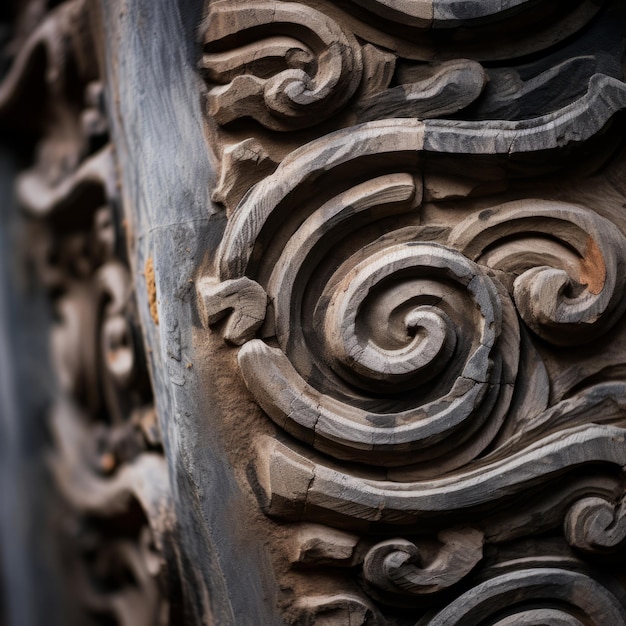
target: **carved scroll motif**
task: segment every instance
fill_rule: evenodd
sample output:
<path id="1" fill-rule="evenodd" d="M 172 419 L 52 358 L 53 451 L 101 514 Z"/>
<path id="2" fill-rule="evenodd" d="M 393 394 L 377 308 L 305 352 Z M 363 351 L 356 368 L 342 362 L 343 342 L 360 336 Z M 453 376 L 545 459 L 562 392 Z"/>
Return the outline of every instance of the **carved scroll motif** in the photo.
<path id="1" fill-rule="evenodd" d="M 244 116 L 251 116 L 272 130 L 287 130 L 305 127 L 329 117 L 350 99 L 361 81 L 362 63 L 360 46 L 352 35 L 345 32 L 327 16 L 302 4 L 255 1 L 240 5 L 227 1 L 212 4 L 207 18 L 205 43 L 207 48 L 202 64 L 209 80 L 223 84 L 208 92 L 209 112 L 221 125 Z M 236 37 L 237 47 L 232 51 L 230 42 Z"/>
<path id="2" fill-rule="evenodd" d="M 585 159 L 580 149 L 604 136 L 607 156 L 615 144 L 606 130 L 619 121 L 626 104 L 622 62 L 608 50 L 568 52 L 573 36 L 625 17 L 617 3 L 575 2 L 494 2 L 431 0 L 320 0 L 306 4 L 274 3 L 302 45 L 281 45 L 284 23 L 268 18 L 268 3 L 256 4 L 258 30 L 250 29 L 253 17 L 222 2 L 209 6 L 203 61 L 217 137 L 226 138 L 217 199 L 228 209 L 225 231 L 211 271 L 197 281 L 199 309 L 206 328 L 220 327 L 225 340 L 236 345 L 240 374 L 252 398 L 277 427 L 277 435 L 259 435 L 252 484 L 263 510 L 270 516 L 314 532 L 308 539 L 295 532 L 302 553 L 295 563 L 305 567 L 358 568 L 360 585 L 378 605 L 419 608 L 420 624 L 522 623 L 579 624 L 624 621 L 624 602 L 571 555 L 618 553 L 623 543 L 626 390 L 619 365 L 552 393 L 551 383 L 567 349 L 591 352 L 612 333 L 621 334 L 625 304 L 626 238 L 611 211 L 587 194 L 580 203 L 564 199 L 544 184 L 547 199 L 522 189 Z M 295 68 L 306 69 L 303 42 L 320 60 L 308 83 L 314 90 L 327 58 L 299 26 L 304 15 L 315 25 L 324 14 L 339 43 L 336 69 L 358 58 L 353 81 L 321 116 L 312 102 L 296 123 L 268 95 L 268 88 Z M 559 548 L 545 548 L 545 555 L 566 551 L 566 561 L 502 564 L 497 546 L 545 533 L 559 534 Z M 273 136 L 261 127 L 244 140 L 235 120 L 250 116 L 268 130 L 308 129 L 306 134 Z M 386 619 L 361 607 L 357 623 Z M 597 599 L 575 595 L 584 583 L 598 590 Z M 544 56 L 517 62 L 505 60 L 542 51 Z M 232 28 L 222 33 L 225 15 L 233 15 Z M 234 85 L 256 85 L 253 97 Z M 323 533 L 320 524 L 348 530 Z M 285 82 L 283 99 L 295 93 Z M 268 56 L 255 54 L 262 41 Z"/>
<path id="3" fill-rule="evenodd" d="M 262 504 L 267 514 L 291 521 L 310 520 L 366 531 L 391 527 L 431 529 L 472 522 L 485 533 L 503 535 L 503 520 L 484 517 L 484 512 L 561 480 L 561 489 L 548 499 L 552 514 L 531 527 L 538 532 L 558 527 L 581 488 L 579 468 L 597 466 L 596 490 L 611 500 L 619 488 L 610 477 L 626 464 L 622 410 L 595 419 L 581 408 L 605 398 L 624 405 L 623 385 L 598 386 L 533 417 L 534 428 L 526 424 L 482 459 L 471 463 L 490 444 L 506 422 L 516 384 L 521 333 L 518 317 L 530 331 L 557 345 L 587 342 L 607 330 L 624 313 L 623 269 L 626 240 L 609 221 L 585 208 L 560 202 L 526 200 L 484 209 L 450 230 L 410 225 L 349 244 L 354 232 L 391 217 L 411 225 L 423 201 L 420 163 L 428 149 L 423 137 L 444 137 L 453 125 L 394 121 L 367 125 L 309 145 L 287 158 L 275 173 L 248 193 L 229 221 L 217 259 L 222 286 L 198 283 L 208 325 L 224 314 L 238 320 L 255 310 L 238 355 L 242 376 L 253 397 L 277 425 L 305 443 L 338 459 L 397 468 L 392 480 L 356 475 L 267 438 L 260 443 L 256 468 Z M 378 596 L 387 594 L 400 604 L 413 594 L 439 592 L 437 585 L 420 587 L 420 571 L 406 561 L 414 557 L 412 543 L 376 545 L 364 564 L 364 575 Z M 483 558 L 479 549 L 470 558 L 466 541 L 452 546 L 440 574 L 444 586 L 455 584 Z M 512 146 L 528 149 L 547 127 L 535 120 L 526 141 L 506 143 L 505 164 Z M 368 154 L 384 155 L 397 172 L 380 175 L 379 164 L 369 165 Z M 309 181 L 324 182 L 323 202 L 308 196 Z M 540 499 L 519 513 L 526 521 L 548 504 Z M 432 582 L 438 575 L 428 566 L 422 575 Z M 259 322 L 267 293 L 268 305 L 264 323 Z M 346 248 L 343 258 L 334 247 L 341 240 Z M 520 521 L 510 536 L 524 536 Z M 340 179 L 333 172 L 359 172 Z M 575 132 L 577 121 L 562 122 Z M 254 327 L 262 338 L 250 339 Z M 332 253 L 332 268 L 323 262 Z M 268 243 L 281 240 L 280 249 Z"/>
<path id="4" fill-rule="evenodd" d="M 362 573 L 376 599 L 401 605 L 422 594 L 435 594 L 465 578 L 482 559 L 482 539 L 469 551 L 468 536 L 524 537 L 524 520 L 534 519 L 528 533 L 556 529 L 568 515 L 567 537 L 573 547 L 621 542 L 581 524 L 606 525 L 604 509 L 576 497 L 588 484 L 610 504 L 621 489 L 614 477 L 626 463 L 623 412 L 592 414 L 597 402 L 625 403 L 623 384 L 596 385 L 551 408 L 537 404 L 536 411 L 520 421 L 517 413 L 524 404 L 524 386 L 516 388 L 521 338 L 537 336 L 556 346 L 584 344 L 608 332 L 624 312 L 623 267 L 626 240 L 613 224 L 586 207 L 556 201 L 528 200 L 488 206 L 450 229 L 419 224 L 419 214 L 432 173 L 421 173 L 431 155 L 449 153 L 457 161 L 488 152 L 508 176 L 516 173 L 516 156 L 541 148 L 545 153 L 597 134 L 626 103 L 623 83 L 607 77 L 596 77 L 586 97 L 560 110 L 526 122 L 389 121 L 367 124 L 312 142 L 288 156 L 274 174 L 254 186 L 230 217 L 216 260 L 221 283 L 200 281 L 198 287 L 207 326 L 223 316 L 232 316 L 225 336 L 241 346 L 238 355 L 242 376 L 252 396 L 281 429 L 335 459 L 388 468 L 392 480 L 350 470 L 268 438 L 259 442 L 256 468 L 262 506 L 269 515 L 292 521 L 317 521 L 364 532 L 419 528 L 424 530 L 473 523 L 439 558 L 420 569 L 416 545 L 405 539 L 391 539 L 371 547 Z M 516 499 L 525 503 L 533 490 L 553 486 L 558 478 L 561 489 L 503 517 L 484 514 Z M 596 466 L 595 479 L 581 480 L 580 468 Z M 229 328 L 239 326 L 251 310 L 250 323 L 234 334 Z M 536 517 L 549 506 L 551 513 L 541 520 Z M 507 438 L 496 438 L 506 424 Z M 383 237 L 375 224 L 386 224 Z"/>
<path id="5" fill-rule="evenodd" d="M 565 534 L 569 543 L 579 549 L 591 553 L 605 553 L 623 549 L 624 541 L 626 537 L 626 513 L 623 501 L 615 502 L 597 497 L 588 497 L 580 500 L 569 510 L 565 522 Z"/>
<path id="6" fill-rule="evenodd" d="M 532 330 L 545 340 L 558 345 L 567 345 L 583 343 L 609 331 L 623 313 L 626 301 L 621 287 L 624 273 L 624 237 L 613 224 L 584 209 L 559 203 L 529 200 L 488 209 L 458 225 L 450 235 L 450 244 L 481 264 L 516 276 L 512 286 L 512 294 L 521 317 Z"/>
<path id="7" fill-rule="evenodd" d="M 87 1 L 71 0 L 51 10 L 23 44 L 0 88 L 0 114 L 4 122 L 14 120 L 41 135 L 32 167 L 16 178 L 16 198 L 32 223 L 29 251 L 54 315 L 50 330 L 50 350 L 58 386 L 47 424 L 53 440 L 47 453 L 49 466 L 63 503 L 63 527 L 49 530 L 63 550 L 63 574 L 70 582 L 80 616 L 128 626 L 153 626 L 178 620 L 168 599 L 178 590 L 177 570 L 173 565 L 175 522 L 167 468 L 151 391 L 135 306 L 131 272 L 126 257 L 112 145 L 109 141 L 103 85 L 99 80 L 90 33 Z"/>
<path id="8" fill-rule="evenodd" d="M 531 567 L 513 570 L 491 578 L 466 592 L 433 617 L 420 620 L 416 626 L 458 626 L 477 623 L 489 619 L 498 626 L 513 626 L 539 623 L 554 626 L 578 626 L 584 624 L 599 626 L 609 623 L 619 625 L 626 624 L 626 614 L 622 599 L 587 574 L 564 568 L 566 564 L 555 563 L 554 567 Z M 503 607 L 511 607 L 503 614 Z"/>
<path id="9" fill-rule="evenodd" d="M 385 602 L 385 593 L 393 596 L 392 603 L 402 602 L 408 595 L 421 596 L 441 591 L 459 582 L 480 562 L 483 556 L 483 533 L 470 529 L 442 531 L 437 537 L 443 545 L 431 563 L 425 565 L 419 549 L 414 543 L 400 539 L 393 539 L 384 541 L 372 547 L 365 557 L 363 568 L 364 578 L 369 584 L 374 586 Z"/>

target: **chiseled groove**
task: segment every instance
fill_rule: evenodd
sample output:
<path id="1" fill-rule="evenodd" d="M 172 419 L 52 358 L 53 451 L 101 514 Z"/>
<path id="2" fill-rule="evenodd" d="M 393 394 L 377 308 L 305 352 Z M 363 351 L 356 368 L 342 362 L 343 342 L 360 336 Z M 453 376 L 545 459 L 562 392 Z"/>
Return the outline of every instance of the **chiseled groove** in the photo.
<path id="1" fill-rule="evenodd" d="M 396 174 L 377 178 L 358 185 L 336 196 L 313 212 L 302 224 L 289 240 L 276 264 L 268 282 L 267 291 L 268 296 L 273 299 L 276 321 L 277 337 L 284 350 L 287 335 L 297 329 L 291 325 L 291 314 L 292 300 L 281 296 L 281 294 L 293 294 L 295 281 L 301 276 L 301 269 L 316 246 L 328 233 L 356 215 L 378 207 L 388 207 L 385 213 L 392 214 L 409 211 L 412 207 L 409 201 L 416 195 L 416 185 L 413 176 L 406 174 Z"/>
<path id="2" fill-rule="evenodd" d="M 423 146 L 422 135 L 424 124 L 416 120 L 395 119 L 369 123 L 333 133 L 297 149 L 283 161 L 275 173 L 256 185 L 237 208 L 230 219 L 219 249 L 219 273 L 222 280 L 240 277 L 245 274 L 254 246 L 270 215 L 280 210 L 287 196 L 296 188 L 307 181 L 344 164 L 369 156 L 383 157 L 387 155 L 406 153 L 418 154 Z"/>
<path id="3" fill-rule="evenodd" d="M 424 405 L 400 413 L 374 414 L 351 406 L 315 390 L 297 373 L 286 356 L 280 350 L 269 347 L 262 340 L 252 340 L 244 345 L 239 352 L 239 364 L 246 384 L 266 413 L 284 429 L 305 440 L 314 438 L 316 447 L 337 456 L 360 457 L 372 463 L 391 466 L 406 464 L 411 456 L 415 462 L 419 458 L 412 452 L 440 442 L 463 427 L 473 408 L 481 403 L 488 390 L 489 383 L 472 381 L 468 389 L 445 408 L 428 417 Z M 376 425 L 376 421 L 393 422 L 391 426 Z M 456 382 L 460 384 L 467 379 L 459 378 Z M 438 398 L 433 405 L 442 403 Z"/>
<path id="4" fill-rule="evenodd" d="M 304 55 L 312 57 L 312 53 L 304 50 L 302 43 L 293 38 L 276 36 L 266 38 L 258 41 L 240 46 L 236 51 L 214 52 L 204 55 L 201 65 L 207 72 L 208 78 L 219 83 L 231 81 L 244 71 L 253 72 L 256 65 L 271 59 L 277 64 L 286 66 L 286 57 L 291 50 L 298 50 Z"/>
<path id="5" fill-rule="evenodd" d="M 626 83 L 612 77 L 597 73 L 590 80 L 588 89 L 585 95 L 561 109 L 539 117 L 516 121 L 500 120 L 478 121 L 448 120 L 425 120 L 424 125 L 425 138 L 424 151 L 431 153 L 475 154 L 513 154 L 559 149 L 571 143 L 582 143 L 598 133 L 615 114 L 626 107 Z"/>

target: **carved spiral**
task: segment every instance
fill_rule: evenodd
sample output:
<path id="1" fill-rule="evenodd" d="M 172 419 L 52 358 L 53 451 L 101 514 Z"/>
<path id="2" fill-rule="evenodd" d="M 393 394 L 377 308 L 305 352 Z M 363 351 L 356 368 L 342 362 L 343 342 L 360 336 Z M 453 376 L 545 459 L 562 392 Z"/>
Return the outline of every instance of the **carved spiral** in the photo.
<path id="1" fill-rule="evenodd" d="M 502 351 L 502 344 L 515 345 L 518 340 L 512 308 L 491 279 L 481 273 L 480 268 L 457 252 L 435 243 L 408 243 L 387 246 L 356 263 L 352 257 L 332 276 L 319 299 L 312 316 L 291 307 L 304 283 L 299 279 L 307 268 L 305 255 L 293 256 L 289 272 L 282 272 L 283 262 L 269 279 L 268 293 L 274 304 L 276 336 L 281 349 L 271 348 L 260 339 L 246 343 L 238 355 L 245 381 L 267 412 L 295 435 L 305 438 L 312 429 L 316 447 L 342 457 L 365 458 L 385 466 L 438 458 L 463 443 L 463 451 L 456 454 L 451 464 L 461 463 L 484 447 L 500 424 L 510 396 L 508 389 L 517 371 L 517 353 Z M 504 331 L 503 315 L 511 322 Z M 317 256 L 313 246 L 307 257 Z M 379 392 L 385 392 L 387 400 L 380 399 Z M 470 440 L 480 429 L 481 437 Z M 289 244 L 283 254 L 290 255 Z"/>
<path id="2" fill-rule="evenodd" d="M 441 546 L 433 559 L 425 563 L 419 547 L 413 543 L 404 539 L 392 539 L 381 542 L 372 547 L 364 558 L 363 574 L 371 592 L 386 603 L 410 605 L 411 599 L 440 592 L 462 580 L 477 564 L 482 558 L 483 536 L 481 532 L 471 528 L 441 531 L 438 536 Z"/>
<path id="3" fill-rule="evenodd" d="M 250 116 L 271 130 L 291 130 L 311 126 L 331 116 L 351 98 L 361 81 L 362 63 L 360 47 L 353 35 L 346 33 L 332 20 L 319 11 L 300 4 L 268 1 L 252 1 L 240 6 L 231 2 L 212 3 L 205 27 L 205 43 L 207 49 L 202 62 L 208 79 L 219 85 L 210 90 L 208 99 L 212 117 L 221 125 L 242 117 Z M 232 47 L 231 41 L 236 41 L 238 47 Z"/>
<path id="4" fill-rule="evenodd" d="M 565 520 L 565 535 L 570 545 L 589 553 L 605 553 L 623 549 L 626 538 L 626 508 L 623 503 L 617 504 L 600 497 L 588 497 L 580 500 L 569 510 Z"/>
<path id="5" fill-rule="evenodd" d="M 623 313 L 626 306 L 624 283 L 626 239 L 612 223 L 593 212 L 570 204 L 539 200 L 524 200 L 489 209 L 459 224 L 450 235 L 449 243 L 480 264 L 518 276 L 510 287 L 517 308 L 524 322 L 540 337 L 554 345 L 576 345 L 590 341 L 607 332 Z"/>
<path id="6" fill-rule="evenodd" d="M 624 274 L 624 237 L 611 223 L 590 211 L 562 203 L 533 200 L 503 205 L 471 216 L 452 231 L 428 236 L 426 227 L 397 228 L 398 221 L 421 205 L 422 191 L 417 158 L 424 146 L 420 122 L 396 120 L 368 124 L 305 146 L 286 159 L 276 172 L 253 188 L 230 217 L 217 257 L 218 283 L 198 285 L 206 324 L 230 314 L 225 338 L 242 346 L 238 358 L 244 381 L 255 400 L 278 425 L 296 437 L 337 458 L 390 467 L 412 465 L 413 477 L 428 477 L 457 468 L 475 458 L 493 440 L 508 412 L 518 367 L 520 332 L 512 298 L 523 321 L 543 339 L 561 345 L 581 343 L 598 336 L 622 315 L 626 302 L 619 282 Z"/>
<path id="7" fill-rule="evenodd" d="M 460 253 L 437 243 L 375 241 L 352 255 L 330 273 L 320 265 L 350 223 L 410 211 L 421 193 L 411 174 L 390 174 L 347 188 L 313 209 L 292 232 L 287 225 L 279 236 L 288 237 L 277 259 L 261 259 L 256 277 L 265 290 L 251 290 L 248 278 L 226 280 L 217 287 L 205 286 L 203 307 L 209 324 L 223 311 L 235 309 L 236 337 L 230 324 L 229 337 L 235 343 L 243 343 L 238 359 L 245 382 L 259 404 L 280 426 L 303 440 L 339 458 L 357 459 L 384 466 L 423 464 L 437 458 L 436 471 L 458 466 L 479 453 L 495 435 L 508 409 L 517 369 L 519 332 L 513 307 L 504 289 Z M 258 325 L 258 311 L 264 307 L 267 292 L 271 313 L 261 334 L 276 337 L 277 348 L 260 339 L 246 340 Z M 245 245 L 254 257 L 247 228 L 228 253 Z M 252 317 L 242 315 L 243 311 L 255 312 Z"/>
<path id="8" fill-rule="evenodd" d="M 626 613 L 620 600 L 609 590 L 588 575 L 556 567 L 536 567 L 506 573 L 489 579 L 466 592 L 451 603 L 433 617 L 421 620 L 416 626 L 469 626 L 487 623 L 499 626 L 539 625 L 560 626 L 604 626 L 608 624 L 619 626 L 626 624 Z"/>

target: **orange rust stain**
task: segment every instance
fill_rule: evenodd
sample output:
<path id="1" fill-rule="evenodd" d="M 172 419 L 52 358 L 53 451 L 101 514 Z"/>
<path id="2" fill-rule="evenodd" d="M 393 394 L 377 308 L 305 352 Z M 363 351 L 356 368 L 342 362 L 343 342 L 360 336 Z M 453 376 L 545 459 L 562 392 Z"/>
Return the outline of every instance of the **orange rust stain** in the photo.
<path id="1" fill-rule="evenodd" d="M 589 292 L 595 295 L 599 294 L 603 289 L 606 279 L 606 269 L 601 251 L 600 250 L 593 238 L 589 237 L 586 244 L 585 253 L 581 263 L 580 274 L 580 283 L 586 285 Z"/>
<path id="2" fill-rule="evenodd" d="M 157 297 L 155 275 L 154 266 L 152 257 L 149 257 L 146 262 L 144 272 L 146 281 L 149 305 L 150 310 L 150 314 L 155 325 L 159 325 L 159 321 L 157 305 Z"/>

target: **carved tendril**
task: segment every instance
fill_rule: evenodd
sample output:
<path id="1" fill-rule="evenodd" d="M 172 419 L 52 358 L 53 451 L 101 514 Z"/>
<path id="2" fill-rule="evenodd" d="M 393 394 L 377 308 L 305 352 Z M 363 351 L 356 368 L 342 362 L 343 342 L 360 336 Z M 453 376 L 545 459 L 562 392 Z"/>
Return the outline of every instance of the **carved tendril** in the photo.
<path id="1" fill-rule="evenodd" d="M 319 11 L 299 4 L 267 1 L 253 1 L 240 5 L 230 2 L 213 3 L 204 26 L 206 51 L 202 63 L 208 79 L 218 85 L 212 88 L 208 96 L 210 114 L 221 125 L 242 117 L 252 117 L 271 130 L 291 130 L 311 126 L 331 116 L 352 97 L 361 80 L 362 64 L 360 46 L 352 35 L 343 31 L 335 22 Z M 231 43 L 235 37 L 239 45 L 233 47 Z"/>
<path id="2" fill-rule="evenodd" d="M 481 264 L 517 276 L 510 288 L 523 321 L 539 336 L 554 345 L 576 345 L 593 340 L 608 331 L 626 308 L 623 285 L 626 264 L 623 252 L 626 248 L 626 239 L 612 223 L 591 211 L 565 203 L 539 200 L 524 200 L 489 209 L 459 224 L 452 232 L 449 239 L 451 245 Z"/>
<path id="3" fill-rule="evenodd" d="M 404 539 L 391 539 L 376 544 L 365 556 L 363 571 L 365 580 L 374 588 L 376 595 L 384 600 L 388 597 L 391 603 L 404 602 L 411 598 L 437 593 L 453 585 L 463 579 L 476 565 L 482 558 L 483 537 L 482 532 L 469 528 L 460 530 L 449 530 L 440 532 L 438 536 L 442 546 L 432 561 L 426 565 L 417 545 Z"/>
<path id="4" fill-rule="evenodd" d="M 569 510 L 565 522 L 565 535 L 568 541 L 572 546 L 589 553 L 605 553 L 623 548 L 626 537 L 626 507 L 624 502 L 614 503 L 599 497 L 588 497 L 580 500 Z"/>

